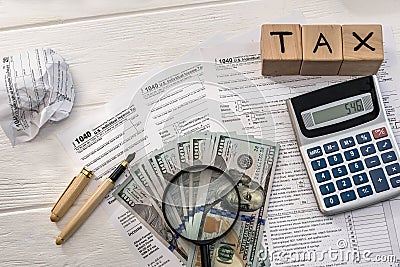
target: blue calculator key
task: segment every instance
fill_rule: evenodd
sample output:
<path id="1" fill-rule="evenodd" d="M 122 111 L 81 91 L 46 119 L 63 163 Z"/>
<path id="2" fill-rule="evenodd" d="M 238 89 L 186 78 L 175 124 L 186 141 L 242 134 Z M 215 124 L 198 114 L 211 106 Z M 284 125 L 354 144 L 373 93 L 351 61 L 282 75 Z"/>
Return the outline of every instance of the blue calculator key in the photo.
<path id="1" fill-rule="evenodd" d="M 315 174 L 316 178 L 319 183 L 327 181 L 331 179 L 331 176 L 328 170 L 326 170 Z"/>
<path id="2" fill-rule="evenodd" d="M 347 175 L 348 172 L 347 171 L 346 167 L 343 165 L 336 167 L 332 169 L 333 176 L 336 178 L 339 177 L 346 175 Z"/>
<path id="3" fill-rule="evenodd" d="M 336 165 L 342 163 L 343 163 L 343 159 L 340 153 L 330 156 L 328 156 L 328 159 L 329 165 L 334 166 L 332 165 Z"/>
<path id="4" fill-rule="evenodd" d="M 320 185 L 320 190 L 323 196 L 324 195 L 325 195 L 335 192 L 335 188 L 333 183 L 332 182 L 322 185 Z"/>
<path id="5" fill-rule="evenodd" d="M 358 185 L 368 182 L 368 178 L 366 173 L 362 173 L 355 175 L 352 177 L 355 185 Z"/>
<path id="6" fill-rule="evenodd" d="M 400 172 L 400 167 L 399 163 L 396 163 L 389 165 L 385 167 L 388 174 L 391 175 L 392 175 L 396 174 Z"/>
<path id="7" fill-rule="evenodd" d="M 352 186 L 350 178 L 346 178 L 336 181 L 337 188 L 340 190 L 346 189 L 351 187 Z"/>
<path id="8" fill-rule="evenodd" d="M 349 147 L 351 147 L 355 145 L 355 142 L 353 137 L 349 137 L 342 139 L 339 141 L 342 148 L 345 149 Z"/>
<path id="9" fill-rule="evenodd" d="M 327 167 L 327 166 L 326 162 L 324 158 L 320 158 L 322 159 L 315 160 L 311 162 L 312 167 L 314 171 L 322 169 L 326 167 Z"/>
<path id="10" fill-rule="evenodd" d="M 347 161 L 349 161 L 360 157 L 358 150 L 355 148 L 356 149 L 352 149 L 344 152 L 345 157 Z"/>
<path id="11" fill-rule="evenodd" d="M 331 153 L 339 150 L 339 147 L 337 142 L 335 141 L 333 142 L 331 142 L 324 145 L 323 146 L 325 153 Z"/>
<path id="12" fill-rule="evenodd" d="M 390 152 L 383 153 L 381 156 L 384 163 L 386 163 L 397 160 L 397 159 L 396 155 L 394 151 L 390 151 Z"/>
<path id="13" fill-rule="evenodd" d="M 335 195 L 328 197 L 324 198 L 324 202 L 326 207 L 329 208 L 340 204 L 340 203 L 339 199 L 337 195 Z"/>
<path id="14" fill-rule="evenodd" d="M 400 185 L 400 176 L 396 176 L 398 177 L 391 178 L 390 181 L 393 188 L 399 187 Z"/>
<path id="15" fill-rule="evenodd" d="M 360 147 L 361 152 L 363 156 L 366 156 L 372 154 L 376 152 L 376 150 L 373 144 L 368 144 L 370 145 L 367 145 Z"/>
<path id="16" fill-rule="evenodd" d="M 360 171 L 364 169 L 364 165 L 363 165 L 362 161 L 358 160 L 360 161 L 353 162 L 348 164 L 350 172 L 353 173 Z"/>
<path id="17" fill-rule="evenodd" d="M 382 168 L 378 168 L 369 172 L 370 176 L 374 186 L 375 190 L 377 193 L 388 190 L 389 188 L 389 186 L 386 177 Z"/>
<path id="18" fill-rule="evenodd" d="M 379 151 L 383 151 L 389 149 L 393 148 L 392 147 L 392 145 L 390 139 L 387 139 L 377 142 L 377 146 Z"/>
<path id="19" fill-rule="evenodd" d="M 370 168 L 380 165 L 380 161 L 378 157 L 379 156 L 373 156 L 368 158 L 367 158 L 364 160 L 367 167 Z"/>
<path id="20" fill-rule="evenodd" d="M 320 146 L 316 146 L 318 147 L 315 147 L 307 149 L 307 152 L 308 156 L 310 159 L 318 157 L 322 155 L 323 154 L 322 150 Z"/>
<path id="21" fill-rule="evenodd" d="M 355 200 L 357 198 L 355 192 L 352 190 L 351 190 L 344 192 L 340 193 L 341 198 L 344 203 Z"/>
<path id="22" fill-rule="evenodd" d="M 362 198 L 373 194 L 372 187 L 369 185 L 365 185 L 367 186 L 364 186 L 357 188 L 357 191 L 360 198 Z"/>
<path id="23" fill-rule="evenodd" d="M 366 133 L 363 133 L 356 135 L 357 142 L 360 144 L 366 143 L 372 140 L 371 136 L 369 132 L 364 132 Z"/>

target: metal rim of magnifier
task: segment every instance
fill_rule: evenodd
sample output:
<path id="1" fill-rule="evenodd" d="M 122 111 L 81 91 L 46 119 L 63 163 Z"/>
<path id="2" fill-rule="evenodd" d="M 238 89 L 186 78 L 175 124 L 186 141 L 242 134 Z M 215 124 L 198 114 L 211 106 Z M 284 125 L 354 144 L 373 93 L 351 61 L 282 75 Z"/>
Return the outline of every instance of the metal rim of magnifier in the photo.
<path id="1" fill-rule="evenodd" d="M 193 165 L 181 170 L 175 175 L 173 177 L 166 187 L 164 191 L 162 205 L 162 210 L 164 218 L 167 224 L 172 231 L 184 239 L 193 243 L 197 245 L 207 245 L 212 243 L 228 234 L 233 227 L 237 221 L 239 217 L 241 202 L 239 191 L 234 183 L 233 178 L 229 174 L 218 168 L 214 166 L 208 165 Z M 168 191 L 171 185 L 184 173 L 188 173 L 196 171 L 203 171 L 207 169 L 218 172 L 222 175 L 225 175 L 232 184 L 232 186 L 236 193 L 238 198 L 238 208 L 235 219 L 234 218 L 233 222 L 224 233 L 215 238 L 204 240 L 196 240 L 188 238 L 180 234 L 171 224 L 166 214 L 165 207 L 166 209 L 166 203 L 165 199 Z"/>

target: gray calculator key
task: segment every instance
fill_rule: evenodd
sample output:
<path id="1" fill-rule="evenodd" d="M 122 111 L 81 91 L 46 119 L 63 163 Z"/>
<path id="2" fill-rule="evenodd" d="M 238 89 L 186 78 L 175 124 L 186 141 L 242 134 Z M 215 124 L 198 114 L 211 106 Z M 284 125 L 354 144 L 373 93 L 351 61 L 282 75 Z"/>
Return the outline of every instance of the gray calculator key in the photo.
<path id="1" fill-rule="evenodd" d="M 370 176 L 374 186 L 376 192 L 378 193 L 384 191 L 389 190 L 389 185 L 387 181 L 386 177 L 382 168 L 378 168 L 369 172 Z"/>

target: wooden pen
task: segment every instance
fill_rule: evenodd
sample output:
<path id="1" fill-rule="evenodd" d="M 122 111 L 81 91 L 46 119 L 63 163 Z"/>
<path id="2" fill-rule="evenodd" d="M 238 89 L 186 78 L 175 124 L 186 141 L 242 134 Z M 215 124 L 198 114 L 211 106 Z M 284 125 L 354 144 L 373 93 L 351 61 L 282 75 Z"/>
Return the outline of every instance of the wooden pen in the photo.
<path id="1" fill-rule="evenodd" d="M 75 176 L 58 200 L 51 211 L 50 220 L 53 222 L 58 222 L 65 214 L 69 209 L 86 186 L 90 180 L 94 173 L 88 169 L 89 168 L 84 167 L 77 176 Z"/>
<path id="2" fill-rule="evenodd" d="M 81 208 L 63 229 L 56 239 L 56 244 L 59 245 L 63 244 L 82 224 L 94 210 L 114 186 L 115 183 L 122 174 L 126 169 L 128 165 L 135 157 L 135 153 L 132 153 L 117 167 L 109 177 L 102 182 L 95 192 L 86 202 Z"/>

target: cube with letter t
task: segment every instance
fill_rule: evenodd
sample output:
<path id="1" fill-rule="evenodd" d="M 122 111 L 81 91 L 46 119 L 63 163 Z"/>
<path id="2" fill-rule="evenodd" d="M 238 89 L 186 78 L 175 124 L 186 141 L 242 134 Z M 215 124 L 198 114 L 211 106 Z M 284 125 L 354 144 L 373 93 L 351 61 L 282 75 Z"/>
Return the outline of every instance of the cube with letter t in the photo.
<path id="1" fill-rule="evenodd" d="M 301 31 L 300 24 L 267 24 L 262 26 L 261 35 L 261 48 L 262 70 L 262 75 L 299 75 L 302 59 Z"/>
<path id="2" fill-rule="evenodd" d="M 303 61 L 300 73 L 302 75 L 337 75 L 341 66 L 343 60 L 342 47 L 342 42 L 341 25 L 302 25 L 302 32 Z"/>

